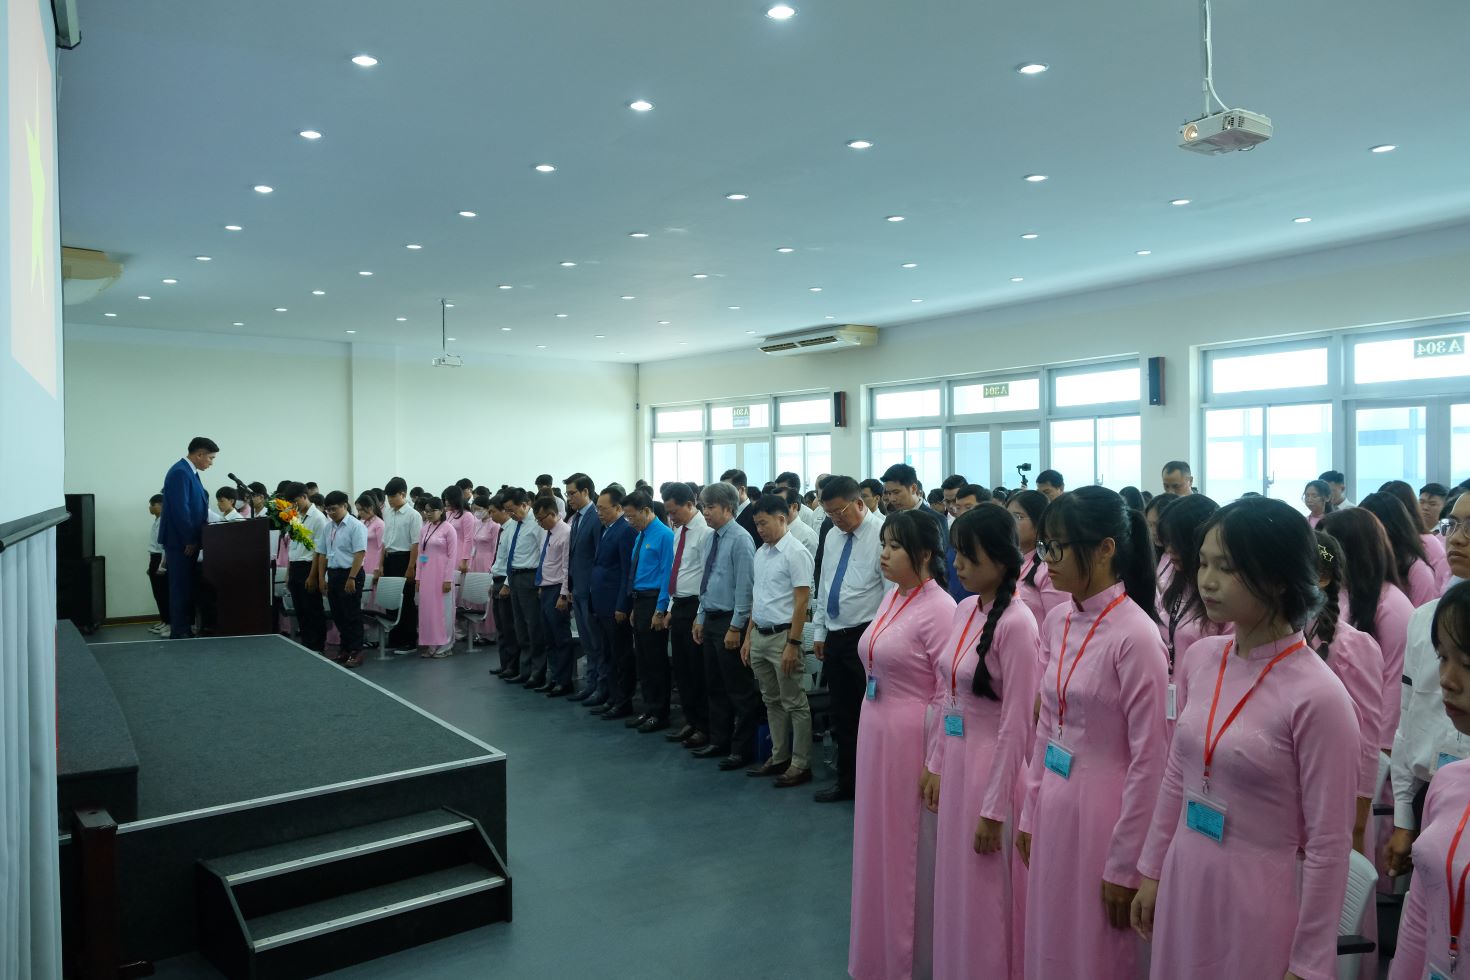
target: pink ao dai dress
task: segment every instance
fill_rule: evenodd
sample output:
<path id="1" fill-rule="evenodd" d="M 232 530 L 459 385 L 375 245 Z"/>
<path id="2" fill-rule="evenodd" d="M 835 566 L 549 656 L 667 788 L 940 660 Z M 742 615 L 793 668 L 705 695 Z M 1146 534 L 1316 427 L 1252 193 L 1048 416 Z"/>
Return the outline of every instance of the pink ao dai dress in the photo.
<path id="1" fill-rule="evenodd" d="M 423 646 L 434 648 L 449 644 L 453 636 L 454 591 L 444 592 L 443 585 L 454 582 L 460 555 L 460 546 L 456 529 L 450 521 L 445 519 L 436 524 L 425 522 L 421 529 L 419 559 L 416 575 L 419 621 L 418 642 Z"/>
<path id="2" fill-rule="evenodd" d="M 1419 980 L 1432 975 L 1431 968 L 1441 976 L 1450 977 L 1451 896 L 1465 879 L 1470 859 L 1470 833 L 1462 834 L 1448 870 L 1446 864 L 1458 828 L 1470 807 L 1470 761 L 1458 761 L 1439 769 L 1430 784 L 1424 808 L 1422 830 L 1413 845 L 1412 858 L 1415 869 L 1401 919 L 1396 950 L 1388 980 Z M 1470 930 L 1465 929 L 1464 912 L 1458 936 L 1460 960 L 1470 957 Z"/>

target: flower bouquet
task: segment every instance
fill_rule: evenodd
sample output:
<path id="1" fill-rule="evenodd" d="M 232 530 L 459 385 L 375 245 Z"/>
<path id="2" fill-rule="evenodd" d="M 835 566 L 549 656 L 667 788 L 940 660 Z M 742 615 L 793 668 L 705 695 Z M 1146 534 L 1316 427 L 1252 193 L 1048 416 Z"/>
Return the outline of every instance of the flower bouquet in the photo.
<path id="1" fill-rule="evenodd" d="M 287 535 L 290 540 L 306 548 L 314 548 L 313 534 L 304 524 L 292 503 L 284 499 L 276 498 L 267 502 L 265 513 L 273 529 Z"/>

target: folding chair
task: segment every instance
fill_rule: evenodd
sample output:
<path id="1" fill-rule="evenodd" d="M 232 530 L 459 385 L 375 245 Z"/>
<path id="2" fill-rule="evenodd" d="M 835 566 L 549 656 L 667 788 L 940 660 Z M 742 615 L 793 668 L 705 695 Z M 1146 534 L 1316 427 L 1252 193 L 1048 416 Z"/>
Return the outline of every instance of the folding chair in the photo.
<path id="1" fill-rule="evenodd" d="M 377 609 L 370 614 L 378 629 L 378 638 L 379 660 L 389 659 L 386 646 L 389 633 L 401 622 L 404 591 L 406 579 L 402 577 L 383 577 L 378 579 L 375 589 L 375 602 Z"/>
<path id="2" fill-rule="evenodd" d="M 486 572 L 468 572 L 463 577 L 460 589 L 460 607 L 457 611 L 457 616 L 468 624 L 466 630 L 466 652 L 472 650 L 477 629 L 491 615 L 490 594 L 493 583 L 493 574 Z M 468 607 L 483 607 L 478 609 Z"/>

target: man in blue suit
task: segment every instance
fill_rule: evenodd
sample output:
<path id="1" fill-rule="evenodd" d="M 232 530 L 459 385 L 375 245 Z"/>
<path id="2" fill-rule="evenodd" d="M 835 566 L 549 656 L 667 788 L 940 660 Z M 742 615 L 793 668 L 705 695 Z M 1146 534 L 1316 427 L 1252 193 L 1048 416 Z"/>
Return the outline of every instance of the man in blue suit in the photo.
<path id="1" fill-rule="evenodd" d="M 631 691 L 623 691 L 616 678 L 618 662 L 631 662 L 633 638 L 630 617 L 632 602 L 630 594 L 631 552 L 636 533 L 623 514 L 624 491 L 614 485 L 604 489 L 597 499 L 596 507 L 602 529 L 591 574 L 590 606 L 600 634 L 603 667 L 595 693 L 584 703 L 606 719 L 625 718 L 632 714 Z"/>
<path id="2" fill-rule="evenodd" d="M 561 609 L 570 604 L 576 622 L 580 646 L 586 658 L 585 682 L 582 689 L 572 694 L 569 700 L 582 701 L 592 698 L 597 691 L 604 668 L 601 643 L 602 635 L 592 612 L 591 601 L 593 574 L 598 544 L 602 536 L 603 529 L 596 513 L 595 501 L 597 494 L 592 480 L 584 472 L 571 474 L 564 482 L 571 527 L 568 557 L 568 574 L 562 597 L 558 604 Z"/>
<path id="3" fill-rule="evenodd" d="M 164 551 L 168 577 L 170 602 L 170 639 L 191 637 L 195 610 L 193 598 L 198 552 L 201 544 L 202 530 L 207 522 L 209 495 L 203 486 L 200 474 L 212 465 L 219 448 L 211 439 L 202 436 L 191 439 L 186 456 L 172 465 L 165 476 L 159 539 Z"/>

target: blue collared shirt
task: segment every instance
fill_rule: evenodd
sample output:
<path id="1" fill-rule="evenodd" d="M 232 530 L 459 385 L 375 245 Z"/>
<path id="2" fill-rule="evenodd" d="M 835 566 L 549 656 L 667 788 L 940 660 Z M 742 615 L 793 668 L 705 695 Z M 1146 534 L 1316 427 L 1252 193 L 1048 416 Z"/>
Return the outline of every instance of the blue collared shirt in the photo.
<path id="1" fill-rule="evenodd" d="M 708 582 L 702 595 L 695 622 L 703 624 L 707 610 L 732 612 L 731 628 L 743 629 L 749 620 L 752 605 L 753 585 L 754 543 L 744 528 L 733 518 L 714 532 L 707 546 L 707 555 L 713 555 Z"/>
<path id="2" fill-rule="evenodd" d="M 637 592 L 657 589 L 659 593 L 656 609 L 661 612 L 666 610 L 669 602 L 668 581 L 672 565 L 674 535 L 670 528 L 657 519 L 652 519 L 644 531 L 638 534 L 634 541 L 632 554 L 635 567 L 631 591 Z"/>
<path id="3" fill-rule="evenodd" d="M 326 533 L 326 547 L 327 567 L 331 569 L 335 568 L 350 569 L 358 552 L 365 552 L 367 545 L 367 531 L 365 526 L 357 517 L 347 513 L 340 524 L 328 521 Z"/>

